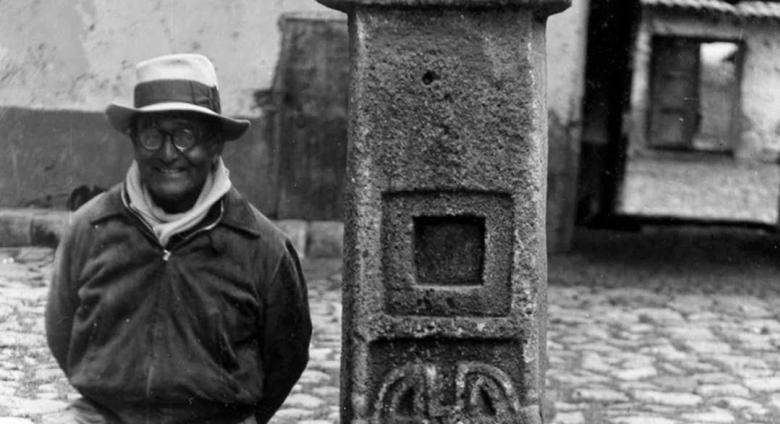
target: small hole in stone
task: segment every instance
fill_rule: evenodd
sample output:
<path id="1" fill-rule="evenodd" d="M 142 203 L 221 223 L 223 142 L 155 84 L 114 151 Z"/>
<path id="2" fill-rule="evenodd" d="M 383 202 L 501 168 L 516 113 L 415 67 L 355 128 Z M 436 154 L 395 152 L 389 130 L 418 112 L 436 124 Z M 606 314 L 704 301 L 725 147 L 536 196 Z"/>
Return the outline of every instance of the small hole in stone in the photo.
<path id="1" fill-rule="evenodd" d="M 425 85 L 429 85 L 430 84 L 434 81 L 439 78 L 437 74 L 433 71 L 429 70 L 429 71 L 425 72 L 422 78 L 422 80 Z"/>

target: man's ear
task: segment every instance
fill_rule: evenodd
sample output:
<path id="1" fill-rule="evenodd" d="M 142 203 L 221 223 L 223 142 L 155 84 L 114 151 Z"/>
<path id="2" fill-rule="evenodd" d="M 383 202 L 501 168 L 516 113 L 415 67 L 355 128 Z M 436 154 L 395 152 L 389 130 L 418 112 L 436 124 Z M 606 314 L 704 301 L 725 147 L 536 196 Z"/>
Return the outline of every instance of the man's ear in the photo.
<path id="1" fill-rule="evenodd" d="M 127 128 L 124 133 L 128 138 L 133 146 L 135 146 L 136 142 L 135 131 L 133 128 Z"/>
<path id="2" fill-rule="evenodd" d="M 216 164 L 222 154 L 224 146 L 225 143 L 223 141 L 220 141 L 213 143 L 211 147 L 213 159 L 212 160 L 214 164 Z"/>

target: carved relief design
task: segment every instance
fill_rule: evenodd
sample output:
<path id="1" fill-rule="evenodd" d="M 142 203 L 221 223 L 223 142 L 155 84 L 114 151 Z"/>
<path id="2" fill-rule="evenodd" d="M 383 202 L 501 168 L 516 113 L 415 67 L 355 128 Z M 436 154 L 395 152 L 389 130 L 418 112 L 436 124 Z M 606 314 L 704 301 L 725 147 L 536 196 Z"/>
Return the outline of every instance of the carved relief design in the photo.
<path id="1" fill-rule="evenodd" d="M 456 383 L 457 408 L 467 417 L 479 418 L 484 417 L 496 417 L 517 416 L 520 411 L 519 399 L 508 376 L 497 367 L 481 363 L 471 362 L 458 363 Z"/>
<path id="2" fill-rule="evenodd" d="M 429 364 L 408 364 L 393 370 L 387 375 L 378 395 L 379 401 L 376 406 L 377 414 L 393 421 L 406 421 L 431 415 L 431 401 L 434 396 L 433 387 L 437 378 L 435 365 Z"/>
<path id="3" fill-rule="evenodd" d="M 504 372 L 495 366 L 476 362 L 462 362 L 457 364 L 455 380 L 455 405 L 444 405 L 442 401 L 443 392 L 437 365 L 428 363 L 420 364 L 407 364 L 388 373 L 378 393 L 373 422 L 384 423 L 445 423 L 466 421 L 474 423 L 513 422 L 521 413 L 520 402 L 512 382 Z"/>

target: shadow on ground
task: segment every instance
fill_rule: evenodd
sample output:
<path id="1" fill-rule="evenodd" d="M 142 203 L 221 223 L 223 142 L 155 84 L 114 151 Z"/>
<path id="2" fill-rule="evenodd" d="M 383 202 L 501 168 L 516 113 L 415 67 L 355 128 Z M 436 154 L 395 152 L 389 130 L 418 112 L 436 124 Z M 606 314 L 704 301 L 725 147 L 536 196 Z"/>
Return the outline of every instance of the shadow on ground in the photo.
<path id="1" fill-rule="evenodd" d="M 548 277 L 549 284 L 565 286 L 582 285 L 597 288 L 640 288 L 660 293 L 689 293 L 750 294 L 758 296 L 780 294 L 780 236 L 756 229 L 696 227 L 688 228 L 671 227 L 667 228 L 650 228 L 640 232 L 624 232 L 600 230 L 578 229 L 572 250 L 565 254 L 550 254 Z"/>

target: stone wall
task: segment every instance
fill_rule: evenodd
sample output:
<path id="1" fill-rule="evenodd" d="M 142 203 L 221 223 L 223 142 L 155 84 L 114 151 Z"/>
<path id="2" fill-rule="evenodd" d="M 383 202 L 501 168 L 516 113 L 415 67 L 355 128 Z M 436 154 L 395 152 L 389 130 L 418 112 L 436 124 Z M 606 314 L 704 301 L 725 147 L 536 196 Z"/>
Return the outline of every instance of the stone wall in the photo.
<path id="1" fill-rule="evenodd" d="M 123 179 L 132 158 L 132 151 L 129 141 L 122 135 L 110 128 L 102 112 L 93 112 L 69 110 L 37 110 L 15 107 L 0 107 L 0 141 L 4 154 L 0 156 L 0 207 L 22 207 L 65 208 L 69 194 L 76 187 L 84 185 L 107 188 Z M 231 172 L 231 180 L 254 204 L 265 211 L 272 211 L 275 207 L 275 190 L 274 179 L 271 164 L 273 146 L 266 135 L 268 130 L 265 120 L 252 119 L 252 128 L 240 139 L 229 143 L 224 150 L 225 160 Z"/>
<path id="2" fill-rule="evenodd" d="M 281 0 L 270 2 L 247 0 L 216 2 L 201 0 L 140 0 L 131 4 L 102 0 L 83 0 L 68 2 L 43 0 L 35 2 L 13 2 L 5 4 L 0 20 L 0 144 L 6 154 L 0 156 L 0 207 L 33 206 L 63 208 L 70 191 L 81 185 L 108 187 L 122 180 L 131 158 L 128 141 L 109 127 L 101 111 L 114 99 L 131 104 L 135 62 L 157 55 L 185 51 L 203 53 L 214 62 L 219 76 L 223 110 L 226 114 L 248 118 L 254 123 L 251 132 L 226 147 L 225 154 L 233 182 L 250 200 L 264 211 L 273 215 L 276 208 L 277 177 L 273 163 L 276 146 L 272 135 L 267 110 L 256 101 L 261 94 L 272 87 L 281 45 L 280 16 L 291 11 L 327 16 L 339 15 L 309 0 Z"/>

